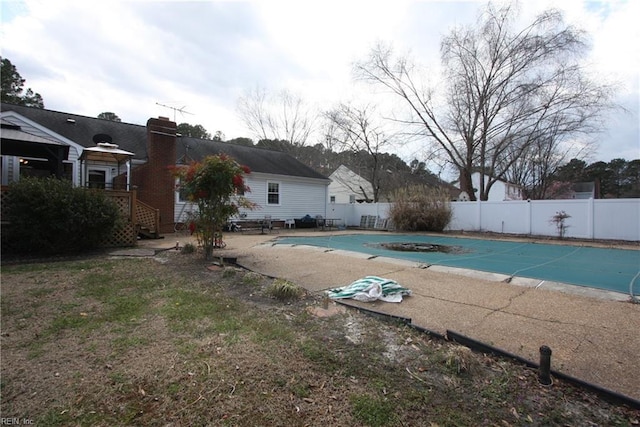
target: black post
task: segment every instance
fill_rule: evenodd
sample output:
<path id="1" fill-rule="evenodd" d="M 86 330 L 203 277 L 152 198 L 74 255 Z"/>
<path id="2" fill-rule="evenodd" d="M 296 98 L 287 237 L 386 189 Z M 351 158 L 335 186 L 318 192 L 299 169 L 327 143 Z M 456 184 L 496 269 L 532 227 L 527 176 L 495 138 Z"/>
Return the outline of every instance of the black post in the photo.
<path id="1" fill-rule="evenodd" d="M 540 361 L 538 377 L 540 383 L 544 385 L 551 385 L 552 381 L 550 375 L 550 367 L 552 350 L 548 346 L 544 345 L 539 348 L 540 354 Z"/>

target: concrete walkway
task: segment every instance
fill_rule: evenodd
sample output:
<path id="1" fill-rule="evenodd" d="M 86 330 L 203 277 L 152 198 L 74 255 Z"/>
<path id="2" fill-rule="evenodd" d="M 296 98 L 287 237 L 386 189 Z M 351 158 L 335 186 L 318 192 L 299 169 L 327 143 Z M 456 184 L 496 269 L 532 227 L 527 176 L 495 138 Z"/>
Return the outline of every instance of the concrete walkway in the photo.
<path id="1" fill-rule="evenodd" d="M 321 293 L 328 289 L 345 286 L 367 275 L 373 275 L 395 280 L 402 286 L 412 290 L 412 295 L 399 303 L 360 303 L 348 300 L 349 304 L 358 305 L 380 312 L 411 319 L 414 325 L 442 334 L 451 330 L 534 362 L 539 361 L 539 346 L 546 345 L 552 349 L 552 369 L 640 401 L 640 305 L 630 303 L 627 296 L 613 293 L 591 293 L 583 288 L 554 284 L 550 290 L 532 286 L 530 281 L 514 279 L 511 283 L 502 283 L 504 276 L 470 271 L 419 268 L 417 263 L 381 258 L 368 259 L 367 255 L 305 246 L 274 245 L 272 241 L 279 236 L 300 234 L 304 231 L 283 231 L 266 235 L 234 233 L 225 234 L 226 247 L 217 252 L 226 257 L 237 257 L 238 264 L 259 273 L 292 281 L 312 292 Z M 193 240 L 189 237 L 166 235 L 164 240 L 142 241 L 140 247 L 167 248 Z"/>

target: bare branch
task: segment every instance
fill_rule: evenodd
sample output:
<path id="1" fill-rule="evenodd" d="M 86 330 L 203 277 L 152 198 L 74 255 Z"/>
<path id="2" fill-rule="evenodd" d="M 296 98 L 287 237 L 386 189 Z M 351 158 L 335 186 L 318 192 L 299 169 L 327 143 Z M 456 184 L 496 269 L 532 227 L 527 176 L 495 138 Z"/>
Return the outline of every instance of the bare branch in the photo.
<path id="1" fill-rule="evenodd" d="M 313 130 L 314 122 L 314 116 L 311 111 L 300 97 L 286 90 L 281 91 L 273 95 L 269 95 L 265 89 L 257 88 L 248 92 L 239 99 L 237 110 L 242 120 L 254 137 L 258 139 L 285 140 L 296 146 L 304 146 Z"/>
<path id="2" fill-rule="evenodd" d="M 612 88 L 587 79 L 579 61 L 587 47 L 583 31 L 564 24 L 561 12 L 547 10 L 522 29 L 514 29 L 517 13 L 516 8 L 509 5 L 497 8 L 489 3 L 476 25 L 453 29 L 442 41 L 441 53 L 446 91 L 441 97 L 432 89 L 423 90 L 418 82 L 423 77 L 406 57 L 394 58 L 390 47 L 379 45 L 372 50 L 368 59 L 353 66 L 356 77 L 384 88 L 403 101 L 412 118 L 403 121 L 435 144 L 434 151 L 443 153 L 451 164 L 460 171 L 461 188 L 475 199 L 470 176 L 475 170 L 489 177 L 486 184 L 483 175 L 480 180 L 479 198 L 486 200 L 493 183 L 508 176 L 524 176 L 520 171 L 516 173 L 511 169 L 524 167 L 520 158 L 536 150 L 539 159 L 549 159 L 545 170 L 553 169 L 551 159 L 557 159 L 560 146 L 580 134 L 597 132 L 601 127 L 600 120 L 604 111 L 611 108 Z M 446 105 L 434 105 L 435 98 L 446 100 Z"/>

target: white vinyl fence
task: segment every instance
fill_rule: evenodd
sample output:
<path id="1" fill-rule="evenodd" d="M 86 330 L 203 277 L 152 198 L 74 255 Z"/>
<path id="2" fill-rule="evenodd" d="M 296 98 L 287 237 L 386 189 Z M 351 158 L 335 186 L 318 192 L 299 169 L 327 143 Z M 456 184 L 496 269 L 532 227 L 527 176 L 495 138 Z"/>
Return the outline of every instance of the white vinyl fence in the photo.
<path id="1" fill-rule="evenodd" d="M 512 234 L 542 236 L 559 236 L 556 224 L 552 222 L 552 217 L 561 211 L 571 216 L 565 220 L 566 229 L 564 237 L 590 239 L 640 241 L 640 199 L 587 199 L 575 200 L 504 201 L 500 202 L 451 202 L 453 214 L 448 230 L 483 231 Z M 342 225 L 357 227 L 361 225 L 364 215 L 369 219 L 368 225 L 375 224 L 366 228 L 383 228 L 384 221 L 370 221 L 376 218 L 383 220 L 389 217 L 389 203 L 377 203 L 373 204 L 327 204 L 326 218 L 340 218 Z"/>

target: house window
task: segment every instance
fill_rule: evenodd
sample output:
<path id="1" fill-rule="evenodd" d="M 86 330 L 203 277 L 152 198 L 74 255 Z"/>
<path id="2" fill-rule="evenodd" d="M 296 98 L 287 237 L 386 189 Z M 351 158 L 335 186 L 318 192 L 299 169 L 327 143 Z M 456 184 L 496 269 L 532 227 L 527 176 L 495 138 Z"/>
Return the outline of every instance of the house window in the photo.
<path id="1" fill-rule="evenodd" d="M 330 196 L 330 203 L 335 203 L 336 201 L 336 196 L 332 196 L 334 195 Z"/>
<path id="2" fill-rule="evenodd" d="M 88 172 L 88 188 L 94 188 L 105 189 L 106 185 L 106 171 L 102 170 L 90 169 Z"/>
<path id="3" fill-rule="evenodd" d="M 1 185 L 9 185 L 10 183 L 19 181 L 21 177 L 46 177 L 55 173 L 55 169 L 52 168 L 49 160 L 41 158 L 35 158 L 11 156 L 0 156 L 0 163 Z M 62 178 L 73 182 L 73 163 L 64 161 Z"/>
<path id="4" fill-rule="evenodd" d="M 267 204 L 272 205 L 278 205 L 280 204 L 280 200 L 279 183 L 269 182 L 267 184 Z"/>
<path id="5" fill-rule="evenodd" d="M 27 158 L 21 157 L 19 160 L 19 173 L 20 177 L 34 177 L 43 178 L 51 175 L 51 170 L 47 159 L 35 158 Z"/>
<path id="6" fill-rule="evenodd" d="M 178 202 L 180 202 L 184 203 L 189 202 L 186 192 L 186 190 L 181 187 L 181 188 L 178 189 Z"/>
<path id="7" fill-rule="evenodd" d="M 63 162 L 63 178 L 69 181 L 73 181 L 74 172 L 72 171 L 74 170 L 73 163 L 69 162 Z"/>
<path id="8" fill-rule="evenodd" d="M 356 203 L 356 196 L 354 195 L 350 195 L 349 198 L 349 203 L 353 204 Z"/>
<path id="9" fill-rule="evenodd" d="M 182 184 L 181 179 L 176 179 L 176 184 L 177 202 L 185 203 L 189 201 L 187 197 L 186 190 L 183 188 Z"/>

